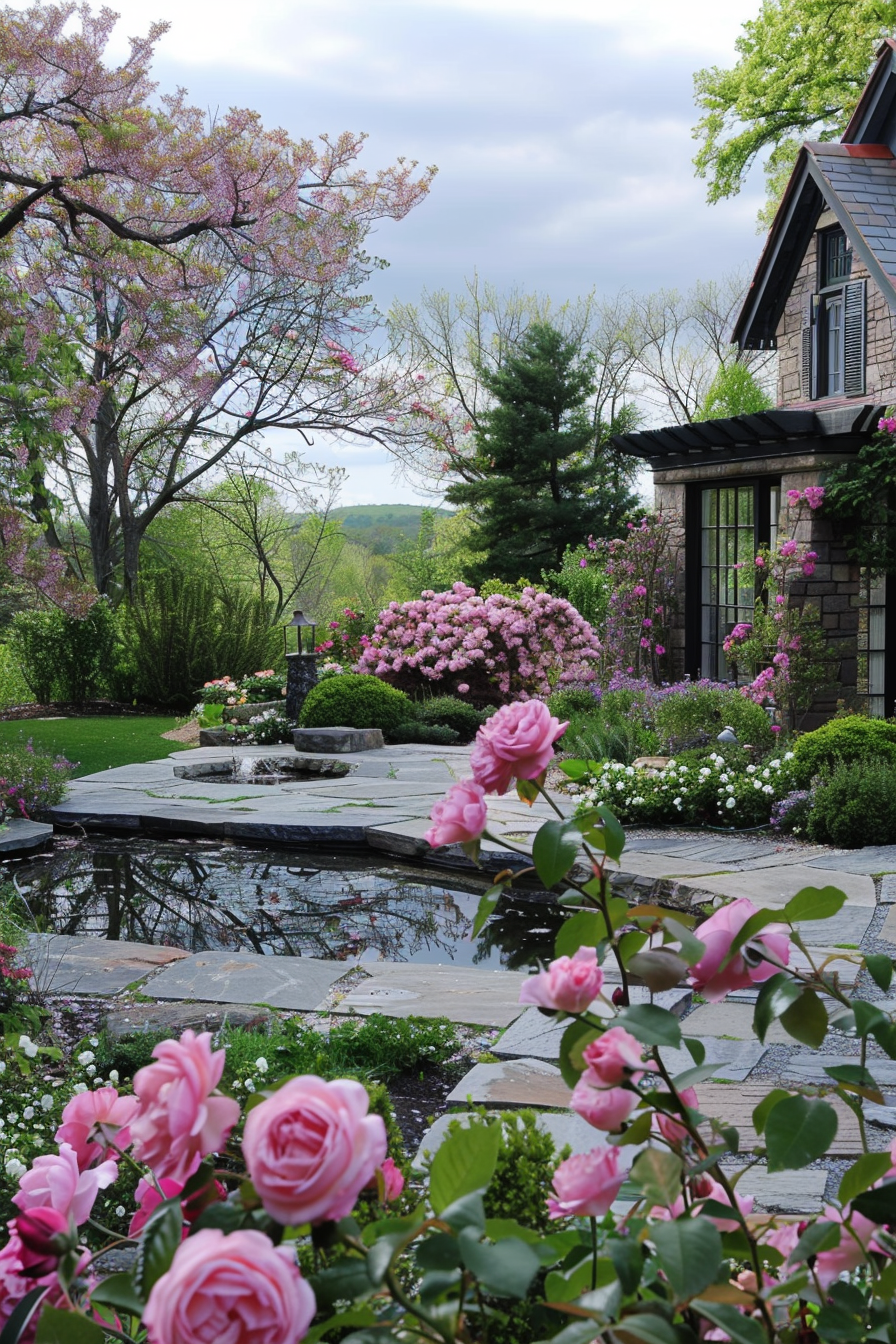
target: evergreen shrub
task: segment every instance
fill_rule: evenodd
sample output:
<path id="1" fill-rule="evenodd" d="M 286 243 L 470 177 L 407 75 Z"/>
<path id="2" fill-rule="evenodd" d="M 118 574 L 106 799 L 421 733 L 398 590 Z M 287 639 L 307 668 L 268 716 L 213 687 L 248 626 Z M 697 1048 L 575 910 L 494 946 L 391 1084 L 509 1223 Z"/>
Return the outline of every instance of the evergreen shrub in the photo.
<path id="1" fill-rule="evenodd" d="M 896 759 L 872 757 L 839 762 L 815 790 L 813 805 L 807 820 L 807 832 L 810 839 L 844 848 L 858 848 L 868 845 L 896 844 Z"/>
<path id="2" fill-rule="evenodd" d="M 378 728 L 386 732 L 414 719 L 414 706 L 407 695 L 372 676 L 360 674 L 344 674 L 319 683 L 310 691 L 301 708 L 299 720 L 300 727 L 317 728 L 340 726 L 360 728 Z"/>
<path id="3" fill-rule="evenodd" d="M 485 719 L 483 713 L 470 703 L 452 696 L 438 696 L 416 704 L 416 718 L 421 724 L 445 726 L 454 730 L 463 742 L 470 742 Z"/>
<path id="4" fill-rule="evenodd" d="M 703 738 L 713 745 L 719 732 L 728 725 L 733 729 L 741 745 L 750 745 L 763 749 L 771 749 L 774 743 L 770 720 L 763 709 L 737 689 L 714 686 L 706 687 L 695 684 L 676 687 L 676 691 L 663 697 L 655 707 L 653 715 L 661 751 L 665 754 L 676 754 L 690 744 L 695 744 Z"/>
<path id="5" fill-rule="evenodd" d="M 814 777 L 832 772 L 838 762 L 851 763 L 866 760 L 872 757 L 896 763 L 896 722 L 854 715 L 841 718 L 835 718 L 818 728 L 799 737 L 794 746 L 794 766 L 797 777 L 801 783 L 808 784 Z"/>
<path id="6" fill-rule="evenodd" d="M 10 645 L 19 662 L 23 678 L 39 703 L 47 703 L 54 699 L 78 704 L 97 696 L 104 690 L 115 661 L 117 639 L 116 620 L 107 599 L 99 599 L 82 616 L 71 615 L 57 608 L 41 611 L 20 612 L 14 618 L 10 631 Z"/>
<path id="7" fill-rule="evenodd" d="M 444 724 L 428 724 L 415 721 L 407 721 L 385 732 L 386 740 L 393 745 L 416 743 L 443 746 L 457 745 L 461 740 L 461 735 L 454 729 Z"/>

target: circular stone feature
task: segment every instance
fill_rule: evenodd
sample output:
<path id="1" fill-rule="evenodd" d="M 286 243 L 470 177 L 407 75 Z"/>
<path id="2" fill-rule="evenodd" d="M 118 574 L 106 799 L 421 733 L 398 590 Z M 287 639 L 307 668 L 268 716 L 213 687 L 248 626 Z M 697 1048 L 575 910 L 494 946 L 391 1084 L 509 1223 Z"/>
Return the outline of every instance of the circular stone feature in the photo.
<path id="1" fill-rule="evenodd" d="M 297 759 L 285 756 L 270 757 L 256 756 L 246 756 L 226 761 L 208 762 L 187 766 L 173 766 L 173 772 L 178 778 L 209 783 L 255 785 L 280 785 L 325 777 L 342 777 L 350 773 L 354 767 L 346 762 L 323 758 L 313 759 Z"/>

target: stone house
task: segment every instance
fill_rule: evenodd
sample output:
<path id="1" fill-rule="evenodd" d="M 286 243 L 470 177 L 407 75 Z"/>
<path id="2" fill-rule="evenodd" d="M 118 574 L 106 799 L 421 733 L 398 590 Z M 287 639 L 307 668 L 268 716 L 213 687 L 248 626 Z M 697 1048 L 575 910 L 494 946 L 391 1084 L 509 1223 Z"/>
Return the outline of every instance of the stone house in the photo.
<path id="1" fill-rule="evenodd" d="M 614 445 L 649 462 L 654 476 L 657 510 L 675 519 L 682 560 L 678 625 L 671 635 L 675 674 L 725 679 L 729 673 L 721 641 L 736 623 L 751 619 L 755 592 L 735 566 L 763 543 L 773 544 L 780 526 L 818 553 L 814 575 L 791 587 L 791 601 L 811 600 L 817 607 L 839 670 L 839 688 L 815 704 L 803 726 L 812 727 L 833 713 L 838 698 L 880 717 L 896 711 L 896 575 L 888 580 L 858 569 L 823 509 L 795 519 L 784 516 L 788 491 L 824 483 L 826 469 L 849 460 L 874 432 L 879 419 L 896 398 L 896 40 L 882 45 L 872 74 L 841 142 L 803 144 L 732 335 L 741 348 L 778 350 L 777 406 L 768 412 L 619 435 Z"/>

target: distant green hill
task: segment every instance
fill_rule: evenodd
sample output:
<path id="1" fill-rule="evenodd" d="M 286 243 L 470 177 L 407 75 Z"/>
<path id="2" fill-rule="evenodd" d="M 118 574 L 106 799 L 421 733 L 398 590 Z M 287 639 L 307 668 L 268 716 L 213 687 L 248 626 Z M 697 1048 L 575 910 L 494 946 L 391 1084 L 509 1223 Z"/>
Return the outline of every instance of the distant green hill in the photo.
<path id="1" fill-rule="evenodd" d="M 376 554 L 390 554 L 402 538 L 413 540 L 419 531 L 422 513 L 427 505 L 387 504 L 341 506 L 331 510 L 330 518 L 341 523 L 347 536 Z M 452 511 L 444 508 L 433 508 L 439 518 L 448 518 Z"/>

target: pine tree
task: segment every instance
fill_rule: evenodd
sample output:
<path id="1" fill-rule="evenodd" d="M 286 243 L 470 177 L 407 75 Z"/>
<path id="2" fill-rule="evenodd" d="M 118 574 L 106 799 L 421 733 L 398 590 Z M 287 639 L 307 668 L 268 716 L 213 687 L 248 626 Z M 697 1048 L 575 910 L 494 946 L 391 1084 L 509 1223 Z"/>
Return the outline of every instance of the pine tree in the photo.
<path id="1" fill-rule="evenodd" d="M 484 472 L 480 479 L 453 483 L 446 492 L 447 502 L 469 509 L 474 525 L 469 547 L 484 556 L 466 576 L 476 584 L 488 578 L 511 580 L 539 575 L 544 568 L 559 568 L 566 546 L 579 544 L 588 534 L 600 536 L 613 532 L 633 501 L 625 474 L 615 470 L 589 412 L 588 401 L 594 391 L 592 365 L 569 340 L 548 324 L 538 323 L 528 328 L 517 349 L 497 371 L 480 370 L 481 380 L 494 401 L 476 432 L 476 452 Z"/>

